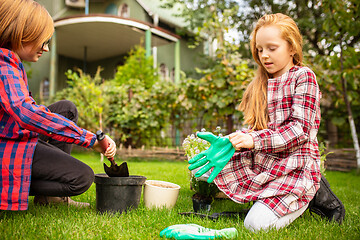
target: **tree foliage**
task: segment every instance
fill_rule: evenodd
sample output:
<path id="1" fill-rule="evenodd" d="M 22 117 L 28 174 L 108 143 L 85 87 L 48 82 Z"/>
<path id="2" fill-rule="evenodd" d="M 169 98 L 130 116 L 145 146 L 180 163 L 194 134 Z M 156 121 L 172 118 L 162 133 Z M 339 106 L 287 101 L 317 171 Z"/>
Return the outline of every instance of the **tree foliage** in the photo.
<path id="1" fill-rule="evenodd" d="M 356 154 L 358 166 L 360 169 L 360 151 L 359 144 L 354 117 L 359 119 L 360 115 L 353 116 L 352 105 L 356 105 L 359 106 L 359 86 L 360 60 L 360 46 L 359 42 L 360 36 L 360 25 L 359 21 L 360 15 L 359 3 L 351 0 L 344 1 L 334 0 L 323 0 L 323 6 L 325 6 L 325 13 L 328 17 L 325 21 L 323 27 L 325 31 L 329 32 L 331 37 L 324 39 L 331 49 L 333 54 L 330 54 L 328 64 L 324 63 L 331 71 L 329 75 L 334 79 L 334 83 L 341 84 L 342 97 L 347 113 L 354 149 L 356 150 Z"/>
<path id="2" fill-rule="evenodd" d="M 239 8 L 237 1 L 193 1 L 182 1 L 182 3 L 192 7 L 193 9 L 187 9 L 181 15 L 189 20 L 189 27 L 197 29 L 196 34 L 196 43 L 206 41 L 210 50 L 208 55 L 204 57 L 207 63 L 205 67 L 201 69 L 196 69 L 201 79 L 186 82 L 187 95 L 189 100 L 193 104 L 196 114 L 192 114 L 202 119 L 201 127 L 210 128 L 215 126 L 224 125 L 227 132 L 232 132 L 234 129 L 234 119 L 239 119 L 241 114 L 236 108 L 246 87 L 253 76 L 253 72 L 248 66 L 249 61 L 243 59 L 240 54 L 238 46 L 232 43 L 230 38 L 225 38 L 237 24 L 236 18 Z M 215 52 L 211 52 L 211 46 L 215 46 Z"/>
<path id="3" fill-rule="evenodd" d="M 145 49 L 138 46 L 131 52 L 124 65 L 119 67 L 114 79 L 110 81 L 111 86 L 107 94 L 112 97 L 109 102 L 110 107 L 109 120 L 109 125 L 116 129 L 117 137 L 126 145 L 139 146 L 148 144 L 151 140 L 153 145 L 159 144 L 165 140 L 161 138 L 161 132 L 167 130 L 178 98 L 178 89 L 174 83 L 161 79 L 158 73 L 157 69 L 153 68 L 153 61 L 152 57 L 145 57 Z"/>
<path id="4" fill-rule="evenodd" d="M 249 81 L 252 77 L 252 70 L 248 68 L 247 62 L 242 60 L 238 55 L 234 54 L 227 56 L 223 53 L 219 53 L 216 63 L 210 69 L 198 69 L 198 71 L 204 75 L 198 80 L 187 82 L 193 85 L 187 88 L 187 95 L 193 102 L 198 114 L 203 118 L 203 127 L 211 129 L 211 127 L 218 126 L 221 122 L 225 123 L 227 132 L 233 131 L 233 119 L 235 118 L 240 119 L 241 113 L 236 108 Z"/>

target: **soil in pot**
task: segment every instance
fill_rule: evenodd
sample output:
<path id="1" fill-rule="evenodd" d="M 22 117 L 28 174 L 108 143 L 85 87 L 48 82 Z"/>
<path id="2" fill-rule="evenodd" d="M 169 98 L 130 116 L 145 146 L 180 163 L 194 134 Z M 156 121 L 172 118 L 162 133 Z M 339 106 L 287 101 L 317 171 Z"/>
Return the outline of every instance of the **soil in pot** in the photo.
<path id="1" fill-rule="evenodd" d="M 193 208 L 194 212 L 205 211 L 210 211 L 211 207 L 211 203 L 213 202 L 213 198 L 209 197 L 205 197 L 197 194 L 195 194 L 192 196 Z"/>
<path id="2" fill-rule="evenodd" d="M 148 184 L 150 185 L 163 188 L 175 188 L 173 189 L 177 188 L 177 187 L 164 184 L 157 182 L 152 182 Z"/>

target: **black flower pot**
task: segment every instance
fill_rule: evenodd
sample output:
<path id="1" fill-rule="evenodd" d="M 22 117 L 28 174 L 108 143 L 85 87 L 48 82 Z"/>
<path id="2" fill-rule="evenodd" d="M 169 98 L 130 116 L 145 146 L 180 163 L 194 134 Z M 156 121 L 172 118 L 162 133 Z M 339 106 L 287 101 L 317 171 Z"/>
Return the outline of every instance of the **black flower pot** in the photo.
<path id="1" fill-rule="evenodd" d="M 138 207 L 140 200 L 142 191 L 142 187 L 145 183 L 146 177 L 140 176 L 131 175 L 128 177 L 108 177 L 108 175 L 104 173 L 95 175 L 96 191 L 96 207 L 98 212 L 102 213 L 106 212 L 113 213 L 119 212 L 120 213 L 125 212 L 131 209 L 135 209 Z"/>
<path id="2" fill-rule="evenodd" d="M 212 198 L 209 198 L 198 196 L 195 194 L 194 196 L 193 194 L 192 200 L 193 204 L 193 208 L 194 212 L 205 211 L 209 212 L 211 208 Z"/>

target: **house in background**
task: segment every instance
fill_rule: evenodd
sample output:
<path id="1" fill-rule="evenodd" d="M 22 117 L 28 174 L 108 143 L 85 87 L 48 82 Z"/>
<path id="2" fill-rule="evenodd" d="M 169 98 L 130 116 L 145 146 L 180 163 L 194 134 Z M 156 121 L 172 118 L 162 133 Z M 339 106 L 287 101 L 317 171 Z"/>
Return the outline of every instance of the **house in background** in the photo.
<path id="1" fill-rule="evenodd" d="M 113 78 L 118 66 L 123 64 L 125 58 L 134 46 L 142 44 L 146 50 L 146 56 L 152 55 L 154 60 L 154 66 L 158 67 L 163 78 L 170 81 L 178 81 L 180 77 L 180 71 L 188 72 L 193 71 L 198 62 L 199 55 L 204 52 L 203 46 L 189 49 L 188 42 L 191 36 L 178 35 L 177 32 L 185 27 L 186 23 L 180 18 L 173 15 L 180 12 L 179 5 L 171 9 L 161 8 L 165 0 L 36 0 L 41 4 L 45 6 L 54 19 L 55 31 L 50 47 L 50 52 L 42 56 L 36 64 L 30 63 L 31 75 L 29 79 L 30 90 L 36 98 L 42 100 L 54 95 L 55 92 L 65 87 L 67 79 L 64 73 L 69 69 L 80 68 L 86 73 L 93 74 L 100 65 L 103 69 L 101 76 L 106 79 Z"/>

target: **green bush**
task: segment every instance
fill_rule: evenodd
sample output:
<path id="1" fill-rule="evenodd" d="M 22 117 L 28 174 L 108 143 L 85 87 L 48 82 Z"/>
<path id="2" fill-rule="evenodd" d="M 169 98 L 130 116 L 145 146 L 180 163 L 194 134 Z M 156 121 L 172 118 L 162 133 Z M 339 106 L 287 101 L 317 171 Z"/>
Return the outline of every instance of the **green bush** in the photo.
<path id="1" fill-rule="evenodd" d="M 109 104 L 110 108 L 109 117 L 109 124 L 114 128 L 118 138 L 127 145 L 138 147 L 142 145 L 159 144 L 165 140 L 161 138 L 161 132 L 166 130 L 171 123 L 170 119 L 178 96 L 177 92 L 178 88 L 174 83 L 166 81 L 160 78 L 157 69 L 153 68 L 153 61 L 152 57 L 145 57 L 145 49 L 137 46 L 130 54 L 124 65 L 119 67 L 115 77 L 108 83 L 112 86 L 108 90 L 107 95 L 112 96 Z M 155 138 L 156 142 L 150 142 L 154 140 Z"/>
<path id="2" fill-rule="evenodd" d="M 79 115 L 78 125 L 93 132 L 95 132 L 100 129 L 107 125 L 106 116 L 108 115 L 109 107 L 107 103 L 110 96 L 106 95 L 104 92 L 104 84 L 102 78 L 100 77 L 100 73 L 102 69 L 99 67 L 94 77 L 83 73 L 81 69 L 77 69 L 77 72 L 69 70 L 65 73 L 68 79 L 68 87 L 58 92 L 55 97 L 56 100 L 65 99 L 72 101 L 77 107 Z"/>
<path id="3" fill-rule="evenodd" d="M 179 87 L 172 82 L 168 82 L 161 79 L 153 65 L 153 61 L 152 57 L 145 57 L 145 50 L 141 47 L 136 47 L 130 54 L 124 65 L 119 67 L 113 79 L 105 81 L 100 76 L 101 70 L 100 66 L 94 77 L 84 73 L 79 69 L 75 72 L 69 69 L 66 73 L 68 80 L 68 87 L 57 93 L 56 100 L 67 99 L 74 102 L 78 109 L 79 113 L 79 126 L 95 132 L 100 129 L 102 129 L 113 137 L 117 143 L 122 143 L 126 146 L 130 145 L 134 147 L 138 147 L 144 145 L 155 145 L 162 144 L 165 140 L 163 136 L 167 134 L 160 134 L 166 131 L 175 118 L 174 109 L 178 108 L 176 103 L 181 102 L 181 97 L 179 97 Z"/>

